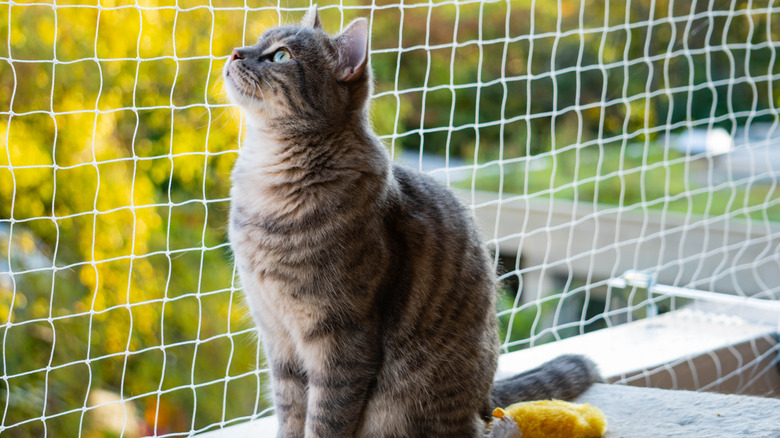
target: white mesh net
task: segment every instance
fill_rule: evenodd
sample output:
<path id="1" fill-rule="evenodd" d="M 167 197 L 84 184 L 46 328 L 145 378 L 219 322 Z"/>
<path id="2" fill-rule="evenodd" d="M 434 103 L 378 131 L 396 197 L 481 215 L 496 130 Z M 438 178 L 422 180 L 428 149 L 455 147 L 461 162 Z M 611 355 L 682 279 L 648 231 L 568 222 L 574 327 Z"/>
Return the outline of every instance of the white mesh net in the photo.
<path id="1" fill-rule="evenodd" d="M 505 352 L 680 308 L 691 297 L 675 296 L 674 287 L 772 300 L 780 297 L 780 118 L 779 7 L 772 1 L 454 1 L 402 3 L 390 1 L 321 2 L 321 19 L 332 33 L 357 16 L 370 17 L 376 88 L 373 103 L 374 126 L 397 158 L 443 179 L 471 204 L 494 248 L 502 282 L 500 318 Z M 299 19 L 309 2 L 98 0 L 90 1 L 0 1 L 0 334 L 2 366 L 0 434 L 11 436 L 185 436 L 266 415 L 272 412 L 265 397 L 267 375 L 251 322 L 246 316 L 225 236 L 230 170 L 241 139 L 241 117 L 222 97 L 220 70 L 233 47 L 251 44 L 265 27 Z M 755 359 L 741 360 L 745 352 L 732 352 L 746 383 L 766 372 L 765 359 L 778 351 L 755 348 Z M 648 294 L 646 289 L 615 287 L 614 280 L 630 270 L 642 271 L 669 288 Z"/>

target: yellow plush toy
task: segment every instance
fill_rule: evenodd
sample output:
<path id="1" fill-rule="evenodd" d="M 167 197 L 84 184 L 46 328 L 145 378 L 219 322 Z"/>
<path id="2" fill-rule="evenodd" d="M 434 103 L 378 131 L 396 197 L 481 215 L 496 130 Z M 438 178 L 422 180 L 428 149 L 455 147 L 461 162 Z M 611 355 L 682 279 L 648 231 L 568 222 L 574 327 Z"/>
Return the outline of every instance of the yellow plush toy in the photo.
<path id="1" fill-rule="evenodd" d="M 599 438 L 605 433 L 607 424 L 606 418 L 602 411 L 588 404 L 579 404 L 556 400 L 546 400 L 542 401 L 523 402 L 512 405 L 504 409 L 498 408 L 494 410 L 492 419 L 488 425 L 487 438 Z"/>

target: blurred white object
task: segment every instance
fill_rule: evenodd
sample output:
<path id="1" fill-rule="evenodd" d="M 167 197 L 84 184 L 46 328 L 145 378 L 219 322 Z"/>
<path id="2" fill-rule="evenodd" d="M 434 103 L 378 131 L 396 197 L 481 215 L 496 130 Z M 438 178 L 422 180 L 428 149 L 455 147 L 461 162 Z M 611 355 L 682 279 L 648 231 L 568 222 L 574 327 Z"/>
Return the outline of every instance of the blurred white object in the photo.
<path id="1" fill-rule="evenodd" d="M 517 422 L 508 415 L 506 415 L 500 418 L 493 417 L 490 428 L 485 435 L 486 438 L 521 438 L 522 433 Z"/>
<path id="2" fill-rule="evenodd" d="M 704 154 L 710 156 L 715 156 L 724 154 L 733 150 L 735 145 L 734 139 L 725 129 L 717 127 L 712 129 L 695 129 L 687 130 L 677 135 L 674 143 L 674 147 L 682 152 L 692 155 Z"/>
<path id="3" fill-rule="evenodd" d="M 776 183 L 780 174 L 780 130 L 773 124 L 758 122 L 735 128 L 732 134 L 722 128 L 703 129 L 695 128 L 671 135 L 668 139 L 669 147 L 696 158 L 690 164 L 693 177 L 702 184 L 714 184 L 730 180 L 749 180 L 753 182 L 769 184 Z"/>

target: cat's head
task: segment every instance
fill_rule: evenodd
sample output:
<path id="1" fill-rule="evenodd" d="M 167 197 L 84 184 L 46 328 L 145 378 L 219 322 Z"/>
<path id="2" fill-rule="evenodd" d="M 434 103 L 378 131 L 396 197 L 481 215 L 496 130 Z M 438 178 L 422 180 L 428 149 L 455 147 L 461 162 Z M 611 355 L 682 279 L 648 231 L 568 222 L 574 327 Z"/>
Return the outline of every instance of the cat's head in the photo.
<path id="1" fill-rule="evenodd" d="M 323 30 L 315 5 L 308 11 L 299 25 L 277 27 L 264 31 L 256 45 L 234 49 L 224 69 L 224 77 L 229 98 L 243 109 L 249 122 L 276 129 L 321 130 L 344 123 L 349 123 L 351 118 L 364 116 L 371 89 L 370 70 L 368 66 L 368 25 L 365 19 L 356 19 L 339 34 L 334 36 L 329 35 Z"/>

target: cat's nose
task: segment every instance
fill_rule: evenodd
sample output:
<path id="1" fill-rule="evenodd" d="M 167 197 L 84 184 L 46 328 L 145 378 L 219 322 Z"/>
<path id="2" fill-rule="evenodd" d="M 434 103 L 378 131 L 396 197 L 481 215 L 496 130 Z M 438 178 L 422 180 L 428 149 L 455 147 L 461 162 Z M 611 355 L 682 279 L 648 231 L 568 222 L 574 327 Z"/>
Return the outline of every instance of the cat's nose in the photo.
<path id="1" fill-rule="evenodd" d="M 230 59 L 230 61 L 233 61 L 237 59 L 242 59 L 244 58 L 240 51 L 238 49 L 234 49 L 231 54 Z"/>

